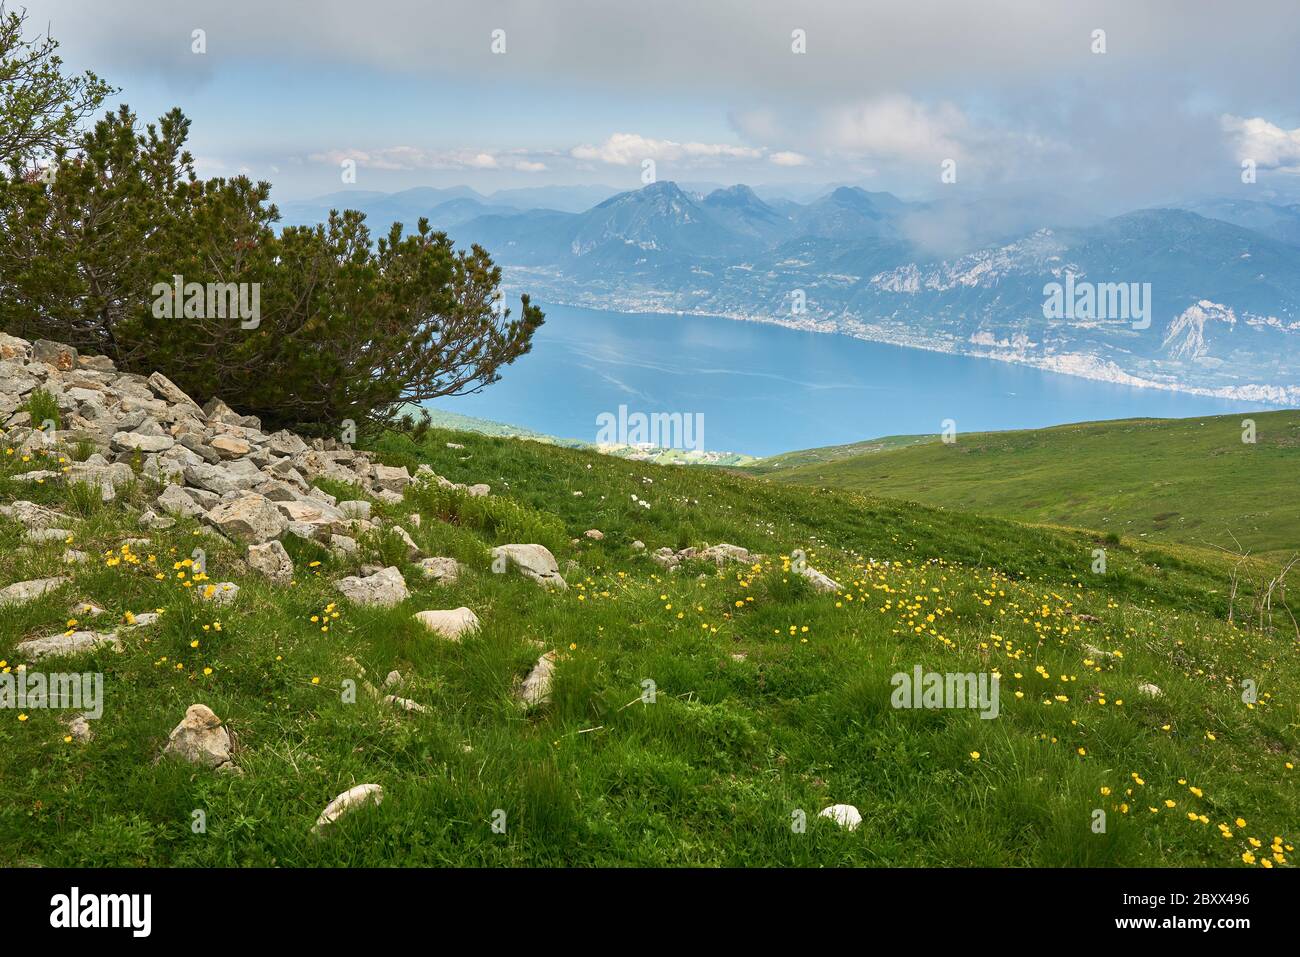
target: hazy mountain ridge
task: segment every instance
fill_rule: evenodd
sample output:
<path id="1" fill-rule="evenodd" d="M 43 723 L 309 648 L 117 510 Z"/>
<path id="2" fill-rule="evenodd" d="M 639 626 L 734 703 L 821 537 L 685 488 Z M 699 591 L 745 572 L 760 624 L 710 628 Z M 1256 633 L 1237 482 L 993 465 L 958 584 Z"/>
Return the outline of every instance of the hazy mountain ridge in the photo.
<path id="1" fill-rule="evenodd" d="M 891 195 L 843 185 L 802 204 L 738 186 L 689 190 L 662 180 L 638 190 L 617 193 L 580 212 L 546 209 L 511 210 L 505 203 L 464 190 L 406 191 L 402 200 L 365 194 L 357 203 L 381 226 L 401 203 L 437 202 L 423 214 L 462 243 L 480 242 L 506 269 L 507 281 L 546 301 L 622 311 L 658 311 L 721 315 L 922 348 L 1000 359 L 1108 381 L 1300 406 L 1300 246 L 1300 207 L 1230 200 L 1130 212 L 1088 226 L 1040 227 L 1008 236 L 991 220 L 977 232 L 980 241 L 940 257 L 918 241 L 948 217 L 976 216 L 980 204 L 909 203 Z M 1069 277 L 1078 285 L 1119 283 L 1139 294 L 1150 283 L 1149 322 L 1138 316 L 1049 319 L 1044 316 L 1045 286 Z"/>

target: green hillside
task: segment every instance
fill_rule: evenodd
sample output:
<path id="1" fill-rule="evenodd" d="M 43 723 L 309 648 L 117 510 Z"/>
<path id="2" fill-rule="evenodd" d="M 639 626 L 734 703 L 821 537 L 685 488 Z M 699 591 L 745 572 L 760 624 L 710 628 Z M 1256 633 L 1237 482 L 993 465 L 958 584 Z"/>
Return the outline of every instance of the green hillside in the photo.
<path id="1" fill-rule="evenodd" d="M 122 652 L 101 649 L 66 666 L 105 674 L 107 706 L 88 743 L 72 739 L 54 711 L 0 712 L 0 865 L 907 865 L 1290 866 L 1299 812 L 1295 633 L 1283 614 L 1262 630 L 1251 606 L 1265 567 L 1247 564 L 1228 624 L 1230 564 L 1213 551 L 1092 536 L 839 491 L 823 491 L 705 470 L 653 466 L 540 443 L 434 430 L 423 444 L 389 434 L 375 448 L 387 464 L 429 464 L 452 481 L 490 483 L 487 498 L 425 482 L 398 504 L 372 503 L 375 517 L 405 526 L 423 554 L 459 558 L 466 570 L 452 585 L 423 579 L 401 543 L 379 538 L 347 556 L 286 534 L 295 584 L 278 586 L 250 571 L 242 549 L 186 520 L 142 533 L 138 517 L 158 493 L 144 476 L 107 504 L 52 479 L 36 483 L 16 476 L 55 461 L 38 453 L 0 457 L 0 501 L 37 500 L 70 516 L 69 541 L 32 542 L 18 523 L 0 517 L 0 583 L 64 574 L 71 583 L 24 604 L 0 606 L 0 671 L 13 672 L 20 640 L 76 627 L 109 627 L 156 610 L 159 620 L 121 633 Z M 942 673 L 997 673 L 1002 687 L 999 717 L 983 721 L 973 709 L 894 709 L 891 677 L 918 667 Z M 238 774 L 220 774 L 158 754 L 191 703 L 208 704 L 235 736 Z M 554 550 L 569 589 L 550 592 L 515 574 L 493 574 L 490 545 L 536 541 Z M 351 604 L 332 585 L 367 561 L 399 567 L 412 595 L 389 609 Z M 669 573 L 649 557 L 655 549 L 729 542 L 765 556 L 721 567 L 695 558 Z M 334 795 L 365 782 L 383 786 L 383 804 L 351 813 L 321 838 L 310 834 L 315 817 Z M 556 673 L 549 703 L 524 711 L 512 696 L 543 650 L 555 651 Z M 474 610 L 482 629 L 453 642 L 430 634 L 413 614 L 461 606 Z M 392 669 L 401 672 L 400 694 L 426 710 L 404 711 L 364 691 L 348 701 L 347 682 L 380 684 Z M 841 586 L 820 594 L 791 569 L 796 549 Z M 839 803 L 857 806 L 864 824 L 851 832 L 817 815 Z M 242 586 L 233 604 L 214 608 L 201 594 L 222 579 Z M 198 540 L 208 552 L 205 576 L 184 563 Z M 70 546 L 93 557 L 72 567 L 59 557 Z M 1097 547 L 1107 550 L 1105 574 L 1090 571 Z M 88 601 L 105 608 L 93 621 L 76 611 Z M 1259 699 L 1244 704 L 1240 683 L 1249 678 Z"/>
<path id="2" fill-rule="evenodd" d="M 836 462 L 864 455 L 873 454 L 939 441 L 939 435 L 914 435 L 890 436 L 848 444 L 788 452 L 758 460 L 745 466 L 743 470 L 747 474 L 768 475 L 804 466 Z"/>
<path id="3" fill-rule="evenodd" d="M 1280 557 L 1300 548 L 1300 410 L 1255 413 L 1256 443 L 1243 443 L 1242 415 L 1172 420 L 1124 420 L 1077 424 L 1039 430 L 960 434 L 952 445 L 935 441 L 845 457 L 836 449 L 810 451 L 761 461 L 753 471 L 778 481 L 871 492 L 957 510 L 976 511 L 1030 521 L 1101 530 L 1135 538 L 1236 548 Z M 801 459 L 802 465 L 774 467 Z"/>

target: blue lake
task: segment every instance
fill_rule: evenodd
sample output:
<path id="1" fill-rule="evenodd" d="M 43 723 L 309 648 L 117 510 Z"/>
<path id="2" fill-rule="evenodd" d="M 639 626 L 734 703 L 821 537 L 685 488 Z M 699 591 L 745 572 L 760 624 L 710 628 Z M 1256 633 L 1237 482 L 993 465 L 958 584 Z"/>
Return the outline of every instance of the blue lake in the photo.
<path id="1" fill-rule="evenodd" d="M 435 400 L 431 406 L 563 437 L 596 441 L 598 415 L 626 406 L 629 413 L 703 413 L 705 449 L 764 455 L 892 435 L 940 432 L 944 419 L 953 419 L 959 432 L 1041 427 L 1072 422 L 1133 417 L 1184 417 L 1259 410 L 1258 404 L 1110 384 L 1000 362 L 899 347 L 757 323 L 710 317 L 619 313 L 544 304 L 547 320 L 535 337 L 532 352 L 504 370 L 502 380 L 477 395 Z"/>

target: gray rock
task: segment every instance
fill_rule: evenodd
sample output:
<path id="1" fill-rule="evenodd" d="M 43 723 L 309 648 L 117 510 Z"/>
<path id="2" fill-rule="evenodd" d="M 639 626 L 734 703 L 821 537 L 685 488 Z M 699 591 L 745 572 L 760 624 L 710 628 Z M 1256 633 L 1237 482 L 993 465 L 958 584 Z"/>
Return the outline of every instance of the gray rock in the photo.
<path id="1" fill-rule="evenodd" d="M 223 459 L 233 459 L 247 456 L 253 449 L 247 441 L 237 437 L 228 435 L 221 435 L 212 439 L 209 445 Z"/>
<path id="2" fill-rule="evenodd" d="M 66 722 L 69 736 L 79 743 L 84 744 L 93 740 L 94 735 L 86 715 L 76 715 Z"/>
<path id="3" fill-rule="evenodd" d="M 312 833 L 319 835 L 344 816 L 366 806 L 379 805 L 383 799 L 383 787 L 377 784 L 360 784 L 340 794 L 331 801 L 321 813 L 312 829 Z"/>
<path id="4" fill-rule="evenodd" d="M 345 555 L 351 555 L 357 553 L 359 546 L 355 539 L 350 537 L 331 533 L 329 541 L 330 548 L 336 552 Z"/>
<path id="5" fill-rule="evenodd" d="M 389 566 L 365 577 L 349 576 L 336 582 L 336 588 L 347 598 L 356 604 L 389 607 L 395 606 L 409 597 L 409 592 L 398 568 Z"/>
<path id="6" fill-rule="evenodd" d="M 275 506 L 287 521 L 306 524 L 323 529 L 332 529 L 337 525 L 345 522 L 346 518 L 342 512 L 324 502 L 299 498 L 300 500 L 275 502 Z"/>
<path id="7" fill-rule="evenodd" d="M 419 612 L 414 616 L 426 629 L 453 641 L 459 641 L 462 636 L 478 631 L 480 627 L 480 621 L 473 611 L 463 606 L 455 609 L 445 610 L 431 610 Z"/>
<path id="8" fill-rule="evenodd" d="M 192 495 L 188 494 L 179 485 L 168 485 L 156 500 L 157 506 L 165 513 L 178 517 L 201 518 L 205 513 L 205 509 L 196 502 Z"/>
<path id="9" fill-rule="evenodd" d="M 555 670 L 555 652 L 548 652 L 540 656 L 536 664 L 517 689 L 514 700 L 525 709 L 541 706 L 549 702 Z"/>
<path id="10" fill-rule="evenodd" d="M 199 412 L 199 407 L 192 399 L 170 380 L 159 372 L 154 372 L 147 380 L 148 387 L 160 398 L 166 402 L 175 405 L 180 405 L 193 412 Z"/>
<path id="11" fill-rule="evenodd" d="M 91 631 L 75 631 L 70 634 L 62 633 L 24 641 L 18 644 L 15 649 L 16 654 L 29 660 L 38 661 L 47 657 L 79 655 L 89 653 L 109 645 L 119 652 L 122 648 L 121 642 L 114 633 L 102 633 Z"/>
<path id="12" fill-rule="evenodd" d="M 383 698 L 384 703 L 392 705 L 404 711 L 418 713 L 425 713 L 430 709 L 409 699 L 392 695 L 388 695 Z"/>
<path id="13" fill-rule="evenodd" d="M 15 360 L 20 363 L 25 363 L 31 358 L 32 348 L 29 341 L 4 333 L 0 333 L 0 360 L 6 361 Z"/>
<path id="14" fill-rule="evenodd" d="M 178 444 L 199 457 L 208 464 L 216 464 L 222 459 L 217 451 L 204 443 L 200 437 L 190 434 L 184 434 L 177 438 Z"/>
<path id="15" fill-rule="evenodd" d="M 39 528 L 26 531 L 24 537 L 28 542 L 35 544 L 45 544 L 57 542 L 66 542 L 68 538 L 72 537 L 72 532 L 66 529 L 58 528 Z"/>
<path id="16" fill-rule="evenodd" d="M 198 487 L 219 495 L 251 489 L 263 480 L 259 472 L 254 476 L 241 474 L 228 467 L 208 464 L 185 467 L 184 476 L 187 485 Z"/>
<path id="17" fill-rule="evenodd" d="M 205 521 L 230 539 L 246 544 L 261 544 L 277 538 L 284 533 L 288 522 L 275 505 L 262 496 L 249 493 L 218 505 L 206 514 Z"/>
<path id="18" fill-rule="evenodd" d="M 381 465 L 371 467 L 375 485 L 380 489 L 401 494 L 411 483 L 412 479 L 406 467 L 393 467 Z"/>
<path id="19" fill-rule="evenodd" d="M 32 361 L 43 363 L 61 372 L 71 371 L 76 366 L 78 355 L 77 349 L 64 344 L 41 339 L 35 341 L 32 345 Z"/>
<path id="20" fill-rule="evenodd" d="M 0 606 L 11 604 L 22 604 L 33 600 L 68 583 L 71 579 L 64 577 L 52 577 L 15 583 L 0 590 Z"/>
<path id="21" fill-rule="evenodd" d="M 208 706 L 201 704 L 192 704 L 187 710 L 184 718 L 171 733 L 163 753 L 176 756 L 195 764 L 214 769 L 230 764 L 232 743 L 229 733 L 220 720 Z"/>
<path id="22" fill-rule="evenodd" d="M 220 582 L 220 583 L 204 585 L 200 593 L 202 598 L 219 606 L 226 606 L 232 604 L 238 596 L 240 589 L 238 585 L 232 582 Z"/>
<path id="23" fill-rule="evenodd" d="M 557 562 L 552 553 L 541 544 L 508 544 L 492 549 L 493 570 L 503 572 L 512 567 L 517 569 L 524 576 L 536 582 L 543 587 L 564 590 L 568 585 L 560 575 Z"/>
<path id="24" fill-rule="evenodd" d="M 861 824 L 862 818 L 857 808 L 851 805 L 843 804 L 836 804 L 828 807 L 819 812 L 819 817 L 829 819 L 852 832 Z"/>
<path id="25" fill-rule="evenodd" d="M 309 450 L 307 444 L 299 437 L 293 433 L 286 430 L 282 430 L 271 434 L 268 438 L 267 448 L 273 454 L 283 456 L 292 456 Z"/>
<path id="26" fill-rule="evenodd" d="M 142 528 L 159 531 L 168 529 L 174 527 L 176 523 L 174 518 L 165 516 L 160 516 L 151 510 L 147 510 L 139 517 L 139 523 Z"/>
<path id="27" fill-rule="evenodd" d="M 364 500 L 346 500 L 338 503 L 339 510 L 348 518 L 367 520 L 371 519 L 371 502 Z"/>
<path id="28" fill-rule="evenodd" d="M 287 585 L 293 580 L 294 568 L 291 558 L 279 541 L 270 541 L 265 543 L 250 545 L 247 551 L 247 562 L 251 568 L 278 584 Z"/>
<path id="29" fill-rule="evenodd" d="M 701 550 L 697 557 L 712 561 L 719 566 L 731 563 L 753 564 L 762 557 L 752 554 L 747 550 L 741 547 L 725 543 L 721 543 Z"/>
<path id="30" fill-rule="evenodd" d="M 407 550 L 407 559 L 410 561 L 415 561 L 421 556 L 422 552 L 406 530 L 400 526 L 395 525 L 391 527 L 391 531 L 397 535 L 401 539 Z"/>
<path id="31" fill-rule="evenodd" d="M 0 506 L 0 515 L 15 520 L 29 529 L 47 528 L 56 526 L 60 523 L 70 521 L 69 516 L 34 503 L 20 500 L 8 506 Z"/>
<path id="32" fill-rule="evenodd" d="M 456 559 L 448 557 L 432 557 L 421 560 L 418 564 L 422 570 L 425 578 L 434 580 L 444 584 L 454 584 L 459 578 L 462 567 Z"/>
<path id="33" fill-rule="evenodd" d="M 116 451 L 125 453 L 137 451 L 146 452 L 160 452 L 172 448 L 175 444 L 175 440 L 166 436 L 151 436 L 135 432 L 118 432 L 113 435 L 111 441 L 111 447 Z"/>
<path id="34" fill-rule="evenodd" d="M 807 580 L 817 592 L 834 593 L 842 591 L 841 585 L 837 582 L 811 566 L 802 565 L 797 573 Z"/>

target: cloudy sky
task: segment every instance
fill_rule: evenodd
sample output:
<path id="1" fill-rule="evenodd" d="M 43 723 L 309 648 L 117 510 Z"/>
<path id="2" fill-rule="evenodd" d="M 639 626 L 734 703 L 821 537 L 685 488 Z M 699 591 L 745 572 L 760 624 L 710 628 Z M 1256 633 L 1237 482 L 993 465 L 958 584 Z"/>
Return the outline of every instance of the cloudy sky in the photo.
<path id="1" fill-rule="evenodd" d="M 356 188 L 381 190 L 466 184 L 481 190 L 534 185 L 592 183 L 637 188 L 644 159 L 654 159 L 658 178 L 699 183 L 852 183 L 922 199 L 948 188 L 988 196 L 1054 197 L 1106 212 L 1204 194 L 1242 194 L 1241 162 L 1251 159 L 1259 171 L 1251 196 L 1295 200 L 1300 190 L 1300 21 L 1294 0 L 1240 0 L 1219 3 L 1167 0 L 803 0 L 158 0 L 6 0 L 29 11 L 29 27 L 53 30 L 71 68 L 95 68 L 145 118 L 179 104 L 193 120 L 192 148 L 205 175 L 244 173 L 273 181 L 280 200 L 341 190 L 341 162 L 357 162 Z M 940 182 L 946 160 L 957 182 Z"/>

